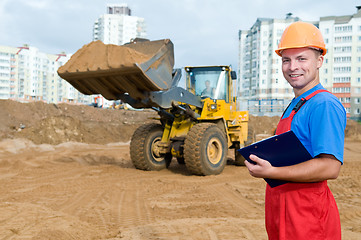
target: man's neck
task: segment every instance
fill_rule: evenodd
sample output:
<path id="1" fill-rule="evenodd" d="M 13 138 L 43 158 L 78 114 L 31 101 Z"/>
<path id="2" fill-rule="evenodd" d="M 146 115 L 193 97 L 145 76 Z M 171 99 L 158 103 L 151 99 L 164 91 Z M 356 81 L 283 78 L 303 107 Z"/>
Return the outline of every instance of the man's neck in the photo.
<path id="1" fill-rule="evenodd" d="M 299 96 L 316 86 L 320 83 L 319 79 L 316 80 L 311 82 L 307 85 L 304 87 L 300 89 L 294 88 L 293 89 L 295 96 L 295 98 L 299 97 Z"/>

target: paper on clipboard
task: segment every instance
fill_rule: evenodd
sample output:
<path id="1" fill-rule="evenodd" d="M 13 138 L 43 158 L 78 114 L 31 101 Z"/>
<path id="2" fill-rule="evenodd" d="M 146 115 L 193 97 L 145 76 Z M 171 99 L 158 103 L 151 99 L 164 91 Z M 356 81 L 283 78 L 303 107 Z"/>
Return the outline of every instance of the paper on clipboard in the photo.
<path id="1" fill-rule="evenodd" d="M 252 144 L 246 147 L 242 148 L 238 150 L 242 156 L 250 162 L 254 164 L 254 162 L 248 158 L 252 154 L 257 156 L 270 162 L 272 166 L 278 167 L 294 165 L 312 159 L 311 155 L 296 136 L 293 131 L 287 131 L 287 132 L 277 135 L 271 137 Z M 271 187 L 274 187 L 286 183 L 286 181 L 271 179 L 264 179 Z"/>

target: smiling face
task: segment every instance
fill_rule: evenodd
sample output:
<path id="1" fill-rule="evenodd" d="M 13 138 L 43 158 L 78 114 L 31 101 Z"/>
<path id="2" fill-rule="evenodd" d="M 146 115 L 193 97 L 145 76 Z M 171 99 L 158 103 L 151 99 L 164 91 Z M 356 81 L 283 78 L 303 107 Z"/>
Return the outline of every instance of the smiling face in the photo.
<path id="1" fill-rule="evenodd" d="M 315 86 L 319 83 L 319 69 L 322 65 L 323 61 L 323 57 L 320 53 L 315 50 L 308 48 L 295 48 L 291 49 L 287 49 L 282 51 L 282 68 L 283 74 L 285 78 L 293 88 L 294 92 L 297 97 Z"/>

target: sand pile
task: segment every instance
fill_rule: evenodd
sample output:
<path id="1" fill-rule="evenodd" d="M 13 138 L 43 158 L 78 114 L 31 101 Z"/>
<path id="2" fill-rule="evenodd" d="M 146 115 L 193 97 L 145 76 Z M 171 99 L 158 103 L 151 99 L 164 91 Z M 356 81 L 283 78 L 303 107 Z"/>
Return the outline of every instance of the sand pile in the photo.
<path id="1" fill-rule="evenodd" d="M 108 100 L 113 100 L 122 99 L 123 94 L 128 93 L 133 99 L 140 100 L 145 99 L 148 92 L 169 89 L 172 82 L 172 75 L 174 60 L 173 45 L 169 39 L 154 41 L 137 41 L 121 46 L 109 44 L 105 44 L 100 41 L 95 41 L 85 45 L 72 56 L 69 61 L 58 69 L 59 76 L 67 81 L 80 92 L 87 95 L 100 94 Z"/>
<path id="2" fill-rule="evenodd" d="M 94 143 L 105 144 L 115 142 L 128 142 L 137 127 L 147 122 L 158 122 L 154 118 L 159 116 L 155 111 L 151 110 L 136 111 L 132 110 L 119 110 L 94 108 L 90 106 L 83 105 L 55 104 L 46 104 L 42 102 L 24 103 L 8 100 L 0 100 L 0 139 L 11 138 L 23 138 L 28 139 L 37 144 L 57 144 L 71 141 L 87 143 Z M 249 127 L 249 140 L 254 141 L 259 140 L 259 138 L 273 135 L 280 117 L 250 116 Z M 361 140 L 361 124 L 349 119 L 346 130 L 346 138 L 352 140 Z"/>
<path id="3" fill-rule="evenodd" d="M 134 65 L 134 63 L 140 63 L 147 60 L 152 56 L 140 52 L 128 47 L 123 46 L 119 46 L 110 44 L 106 45 L 99 40 L 85 45 L 74 54 L 69 61 L 58 70 L 59 74 L 66 72 L 82 72 L 102 70 L 108 70 L 114 68 L 119 68 L 123 66 L 130 67 Z"/>
<path id="4" fill-rule="evenodd" d="M 128 142 L 135 129 L 142 124 L 155 121 L 153 118 L 158 116 L 156 112 L 152 110 L 136 111 L 124 110 L 100 109 L 85 105 L 53 104 L 46 104 L 41 102 L 29 103 L 21 103 L 9 100 L 0 100 L 0 107 L 2 110 L 0 113 L 0 139 L 11 138 L 23 138 L 28 139 L 37 144 L 47 143 L 48 144 L 58 144 L 64 142 L 73 141 L 87 143 L 95 143 L 104 144 L 114 142 Z"/>
<path id="5" fill-rule="evenodd" d="M 280 118 L 280 117 L 276 116 L 272 117 L 262 116 L 256 116 L 250 115 L 249 119 L 248 134 L 248 140 L 252 142 L 258 141 L 264 138 L 270 137 L 270 136 L 274 135 L 278 122 Z"/>
<path id="6" fill-rule="evenodd" d="M 361 141 L 361 124 L 358 122 L 352 120 L 348 120 L 347 123 L 346 129 L 345 131 L 345 135 L 346 139 L 356 141 Z"/>
<path id="7" fill-rule="evenodd" d="M 185 166 L 180 164 L 174 159 L 168 169 L 160 171 L 143 171 L 135 169 L 130 159 L 129 144 L 120 141 L 128 141 L 131 134 L 137 126 L 151 120 L 147 117 L 158 115 L 153 111 L 109 110 L 83 106 L 45 104 L 40 102 L 26 104 L 7 100 L 0 100 L 0 192 L 0 235 L 5 239 L 120 239 L 124 240 L 179 239 L 207 240 L 216 239 L 242 239 L 255 240 L 267 238 L 264 222 L 265 180 L 251 177 L 246 168 L 228 164 L 219 176 L 191 176 Z M 352 240 L 361 239 L 361 157 L 360 142 L 346 140 L 345 147 L 344 164 L 337 180 L 328 181 L 339 208 L 342 228 L 342 239 Z M 272 134 L 278 120 L 277 118 L 251 116 L 249 124 L 251 135 Z M 361 124 L 349 120 L 345 136 L 359 138 L 361 134 Z"/>

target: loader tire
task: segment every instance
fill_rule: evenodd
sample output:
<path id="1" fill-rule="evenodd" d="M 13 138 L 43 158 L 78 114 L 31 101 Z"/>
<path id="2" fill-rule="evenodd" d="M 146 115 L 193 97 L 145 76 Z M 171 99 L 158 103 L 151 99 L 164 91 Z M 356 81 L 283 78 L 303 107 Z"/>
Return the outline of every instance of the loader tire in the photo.
<path id="1" fill-rule="evenodd" d="M 185 163 L 187 168 L 192 174 L 199 175 L 213 175 L 220 174 L 223 170 L 226 164 L 227 160 L 227 153 L 228 149 L 227 142 L 225 134 L 216 124 L 210 123 L 200 123 L 193 126 L 188 133 L 185 140 L 184 151 L 184 155 Z"/>
<path id="2" fill-rule="evenodd" d="M 139 127 L 134 133 L 131 139 L 130 148 L 130 156 L 133 164 L 137 169 L 150 171 L 155 170 L 161 170 L 166 168 L 169 166 L 172 156 L 170 153 L 165 155 L 160 155 L 157 147 L 157 143 L 161 141 L 162 136 L 163 132 L 163 127 L 159 124 L 148 124 Z"/>
<path id="3" fill-rule="evenodd" d="M 245 166 L 245 162 L 244 164 L 245 159 L 239 152 L 238 150 L 240 149 L 240 144 L 241 143 L 237 142 L 233 144 L 235 145 L 235 147 L 234 151 L 235 155 L 235 162 L 234 162 L 236 166 Z"/>
<path id="4" fill-rule="evenodd" d="M 237 149 L 235 149 L 235 165 L 238 166 L 245 166 L 245 158 L 238 152 L 239 148 Z"/>
<path id="5" fill-rule="evenodd" d="M 177 160 L 178 164 L 182 165 L 186 164 L 185 163 L 184 157 L 177 157 Z"/>

